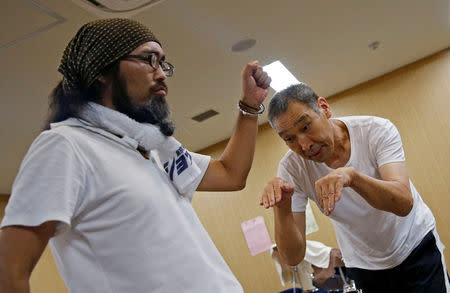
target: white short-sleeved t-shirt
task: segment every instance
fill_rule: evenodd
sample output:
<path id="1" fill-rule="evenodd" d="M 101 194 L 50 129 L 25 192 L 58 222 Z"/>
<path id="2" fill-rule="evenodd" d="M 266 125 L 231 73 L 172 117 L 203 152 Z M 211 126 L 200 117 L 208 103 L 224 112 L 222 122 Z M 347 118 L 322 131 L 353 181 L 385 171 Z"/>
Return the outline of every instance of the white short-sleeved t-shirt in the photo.
<path id="1" fill-rule="evenodd" d="M 423 201 L 420 195 L 410 180 L 410 186 L 414 202 L 413 208 L 407 217 L 399 217 L 394 214 L 376 209 L 371 206 L 358 194 L 352 188 L 344 188 L 340 201 L 336 203 L 335 209 L 329 217 L 334 225 L 337 239 L 345 261 L 346 266 L 375 270 L 391 268 L 401 263 L 420 242 L 423 238 L 435 225 L 435 220 L 430 210 Z M 351 147 L 351 156 L 345 167 L 354 167 L 357 171 L 374 178 L 380 179 L 378 168 L 385 164 L 405 161 L 404 153 L 400 136 L 397 129 L 389 120 L 377 117 L 367 116 L 337 117 L 337 119 L 344 122 L 349 132 Z M 323 163 L 319 163 L 304 159 L 299 155 L 289 150 L 279 164 L 278 176 L 295 185 L 295 189 L 292 201 L 292 212 L 304 212 L 308 197 L 322 210 L 316 200 L 315 182 L 334 170 Z"/>
<path id="2" fill-rule="evenodd" d="M 160 292 L 243 292 L 242 288 L 203 227 L 191 205 L 191 198 L 209 164 L 210 157 L 192 153 L 192 157 L 202 171 L 185 195 L 178 194 L 165 173 L 153 157 L 149 161 L 130 145 L 130 140 L 123 140 L 103 130 L 85 126 L 73 118 L 53 128 L 40 134 L 31 147 L 23 161 L 15 181 L 10 199 L 5 212 L 2 227 L 13 225 L 35 226 L 51 220 L 60 222 L 55 236 L 49 241 L 56 263 L 69 291 L 73 293 L 100 292 L 131 292 L 135 293 Z"/>

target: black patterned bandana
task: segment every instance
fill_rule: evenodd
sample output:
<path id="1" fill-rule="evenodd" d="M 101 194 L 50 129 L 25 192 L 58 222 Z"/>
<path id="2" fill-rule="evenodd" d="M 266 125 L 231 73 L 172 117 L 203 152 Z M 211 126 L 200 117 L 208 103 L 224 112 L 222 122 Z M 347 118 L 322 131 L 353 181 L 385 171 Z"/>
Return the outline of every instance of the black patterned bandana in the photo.
<path id="1" fill-rule="evenodd" d="M 93 21 L 86 24 L 81 27 L 73 39 L 70 41 L 65 50 L 58 71 L 64 75 L 62 86 L 65 91 L 78 88 L 86 89 L 99 77 L 103 69 L 142 44 L 150 41 L 154 41 L 160 43 L 149 29 L 140 23 L 136 21 L 128 19 L 115 18 L 113 19 L 105 19 Z"/>

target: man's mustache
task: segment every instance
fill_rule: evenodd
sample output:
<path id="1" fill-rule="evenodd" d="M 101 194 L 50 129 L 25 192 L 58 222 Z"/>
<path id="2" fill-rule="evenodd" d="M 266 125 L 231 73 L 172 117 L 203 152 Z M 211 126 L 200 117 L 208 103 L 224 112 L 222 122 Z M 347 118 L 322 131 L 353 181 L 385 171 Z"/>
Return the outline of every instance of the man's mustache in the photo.
<path id="1" fill-rule="evenodd" d="M 166 82 L 158 82 L 158 83 L 151 87 L 150 90 L 150 91 L 155 92 L 161 90 L 167 91 L 165 92 L 168 93 L 168 88 L 166 84 L 164 83 Z"/>
<path id="2" fill-rule="evenodd" d="M 321 146 L 322 145 L 316 144 L 312 146 L 309 151 L 304 154 L 307 156 L 312 156 L 314 155 L 320 150 Z"/>

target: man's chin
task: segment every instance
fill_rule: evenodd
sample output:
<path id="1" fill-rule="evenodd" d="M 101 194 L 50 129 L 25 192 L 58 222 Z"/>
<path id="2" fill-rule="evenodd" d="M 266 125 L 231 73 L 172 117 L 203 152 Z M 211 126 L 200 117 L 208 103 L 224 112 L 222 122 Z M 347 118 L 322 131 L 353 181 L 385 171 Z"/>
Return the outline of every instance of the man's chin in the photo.
<path id="1" fill-rule="evenodd" d="M 150 96 L 150 101 L 154 99 L 159 100 L 157 101 L 166 103 L 166 94 L 155 94 Z"/>

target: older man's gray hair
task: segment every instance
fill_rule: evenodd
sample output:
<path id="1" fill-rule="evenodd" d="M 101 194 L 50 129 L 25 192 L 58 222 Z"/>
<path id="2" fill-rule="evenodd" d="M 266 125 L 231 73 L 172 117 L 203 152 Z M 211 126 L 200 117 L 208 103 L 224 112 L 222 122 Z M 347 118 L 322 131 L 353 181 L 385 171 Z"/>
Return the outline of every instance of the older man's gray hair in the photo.
<path id="1" fill-rule="evenodd" d="M 303 83 L 299 83 L 289 86 L 289 87 L 278 92 L 273 96 L 270 102 L 268 112 L 268 119 L 273 127 L 273 120 L 282 114 L 286 112 L 291 102 L 297 102 L 305 104 L 319 114 L 317 103 L 319 97 L 307 84 Z"/>

